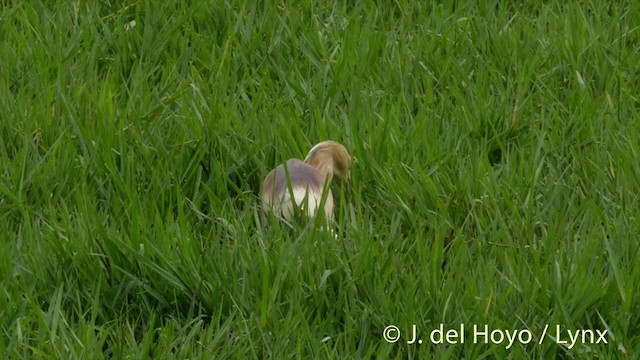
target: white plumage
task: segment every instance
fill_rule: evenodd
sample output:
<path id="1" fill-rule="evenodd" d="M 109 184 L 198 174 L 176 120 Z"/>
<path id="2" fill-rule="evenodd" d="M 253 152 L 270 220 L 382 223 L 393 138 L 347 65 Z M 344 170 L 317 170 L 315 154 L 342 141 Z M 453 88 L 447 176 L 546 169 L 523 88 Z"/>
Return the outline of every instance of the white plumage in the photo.
<path id="1" fill-rule="evenodd" d="M 341 177 L 347 180 L 350 178 L 351 158 L 345 147 L 334 141 L 324 141 L 314 146 L 306 157 L 304 162 L 298 159 L 291 159 L 271 171 L 264 179 L 261 192 L 262 208 L 265 213 L 272 211 L 277 215 L 290 221 L 295 213 L 295 207 L 299 208 L 309 217 L 315 216 L 322 205 L 324 190 L 328 191 L 324 200 L 324 212 L 327 220 L 333 220 L 333 197 L 329 185 L 334 175 Z"/>

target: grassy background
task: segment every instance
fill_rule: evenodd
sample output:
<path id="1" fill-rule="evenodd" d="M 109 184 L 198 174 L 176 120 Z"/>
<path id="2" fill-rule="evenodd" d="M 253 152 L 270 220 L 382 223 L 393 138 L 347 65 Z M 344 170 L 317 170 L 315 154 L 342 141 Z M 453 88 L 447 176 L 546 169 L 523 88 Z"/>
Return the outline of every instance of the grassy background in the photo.
<path id="1" fill-rule="evenodd" d="M 634 358 L 640 354 L 640 273 L 638 236 L 640 232 L 640 83 L 640 4 L 597 1 L 454 2 L 374 1 L 350 2 L 152 1 L 31 1 L 0 4 L 0 318 L 0 352 L 3 358 L 412 358 Z M 260 226 L 257 195 L 262 177 L 281 160 L 304 156 L 313 143 L 330 138 L 344 143 L 356 159 L 351 193 L 338 190 L 340 242 L 307 226 L 290 235 L 283 226 Z M 530 329 L 534 336 L 532 344 L 488 344 L 406 345 L 412 323 L 425 332 L 441 323 L 447 328 L 488 324 L 491 329 Z M 607 329 L 609 343 L 578 345 L 570 349 L 548 337 L 541 346 L 536 343 L 546 323 L 569 329 Z M 383 341 L 382 330 L 393 323 L 404 333 L 395 345 Z"/>

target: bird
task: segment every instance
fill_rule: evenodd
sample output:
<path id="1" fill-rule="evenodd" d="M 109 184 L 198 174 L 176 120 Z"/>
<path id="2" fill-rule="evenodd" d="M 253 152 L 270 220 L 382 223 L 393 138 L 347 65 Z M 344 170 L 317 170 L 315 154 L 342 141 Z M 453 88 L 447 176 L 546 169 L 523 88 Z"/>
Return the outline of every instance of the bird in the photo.
<path id="1" fill-rule="evenodd" d="M 309 217 L 315 217 L 322 205 L 326 221 L 333 221 L 333 212 L 334 204 L 332 192 L 329 186 L 334 177 L 338 177 L 346 181 L 350 181 L 351 171 L 351 156 L 343 145 L 335 141 L 327 140 L 319 143 L 312 147 L 304 161 L 293 157 L 269 172 L 263 181 L 261 195 L 262 209 L 265 214 L 272 212 L 280 218 L 290 222 L 294 217 L 297 208 Z"/>

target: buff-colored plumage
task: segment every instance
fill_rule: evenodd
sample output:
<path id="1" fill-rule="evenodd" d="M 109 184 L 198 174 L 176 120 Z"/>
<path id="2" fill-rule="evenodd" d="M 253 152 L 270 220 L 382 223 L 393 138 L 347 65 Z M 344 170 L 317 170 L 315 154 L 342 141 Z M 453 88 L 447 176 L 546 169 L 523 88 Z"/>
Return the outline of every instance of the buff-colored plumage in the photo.
<path id="1" fill-rule="evenodd" d="M 322 204 L 324 189 L 328 189 L 324 201 L 324 212 L 327 220 L 333 219 L 334 200 L 329 185 L 335 175 L 347 180 L 350 178 L 351 158 L 348 152 L 344 146 L 334 141 L 324 141 L 314 146 L 310 151 L 304 161 L 297 159 L 289 159 L 286 163 L 275 168 L 264 178 L 261 195 L 262 208 L 265 213 L 272 211 L 286 220 L 291 220 L 295 212 L 295 206 L 301 209 L 309 216 L 314 216 Z"/>

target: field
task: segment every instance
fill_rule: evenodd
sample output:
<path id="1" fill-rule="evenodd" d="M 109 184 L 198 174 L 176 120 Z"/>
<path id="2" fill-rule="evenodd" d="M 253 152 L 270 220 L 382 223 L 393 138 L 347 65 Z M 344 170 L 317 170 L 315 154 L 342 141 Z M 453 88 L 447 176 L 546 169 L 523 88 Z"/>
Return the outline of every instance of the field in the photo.
<path id="1" fill-rule="evenodd" d="M 2 2 L 0 18 L 0 356 L 4 359 L 38 358 L 55 359 L 249 359 L 253 358 L 472 359 L 632 359 L 640 356 L 640 6 L 638 2 L 488 1 L 467 2 L 357 1 L 57 1 Z M 258 195 L 263 177 L 277 164 L 291 157 L 302 158 L 315 143 L 329 138 L 344 143 L 355 159 L 350 186 L 335 186 L 338 240 L 309 223 L 290 228 L 261 218 Z"/>

